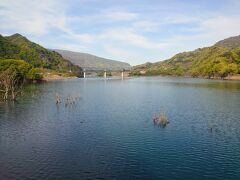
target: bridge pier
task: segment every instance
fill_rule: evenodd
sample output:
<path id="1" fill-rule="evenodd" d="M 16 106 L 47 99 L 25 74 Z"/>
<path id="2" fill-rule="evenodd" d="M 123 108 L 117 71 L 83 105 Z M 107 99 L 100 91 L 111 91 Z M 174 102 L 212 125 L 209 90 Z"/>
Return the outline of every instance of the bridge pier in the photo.
<path id="1" fill-rule="evenodd" d="M 104 72 L 104 78 L 108 77 L 107 76 L 106 69 Z"/>
<path id="2" fill-rule="evenodd" d="M 84 70 L 83 73 L 84 71 L 83 77 L 86 78 L 86 72 L 84 68 Z"/>

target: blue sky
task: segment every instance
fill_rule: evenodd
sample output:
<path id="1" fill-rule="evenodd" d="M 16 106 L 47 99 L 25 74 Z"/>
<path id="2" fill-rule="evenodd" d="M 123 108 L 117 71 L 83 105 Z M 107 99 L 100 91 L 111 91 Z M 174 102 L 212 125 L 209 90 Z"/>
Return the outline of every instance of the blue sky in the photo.
<path id="1" fill-rule="evenodd" d="M 148 61 L 153 62 L 163 60 L 169 58 L 179 52 L 193 50 L 199 47 L 209 46 L 222 39 L 240 34 L 240 0 L 136 0 L 40 0 L 0 0 L 0 33 L 4 35 L 10 35 L 17 32 L 22 34 L 31 40 L 40 44 L 48 48 L 56 48 L 89 53 L 103 57 L 128 62 L 132 65 L 140 64 Z"/>

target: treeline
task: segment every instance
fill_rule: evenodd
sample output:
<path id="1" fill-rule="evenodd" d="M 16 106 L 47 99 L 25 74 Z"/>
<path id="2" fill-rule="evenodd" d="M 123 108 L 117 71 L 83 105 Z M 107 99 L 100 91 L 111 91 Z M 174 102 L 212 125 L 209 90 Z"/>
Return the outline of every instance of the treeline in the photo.
<path id="1" fill-rule="evenodd" d="M 199 77 L 214 78 L 224 78 L 233 75 L 240 74 L 240 48 L 230 48 L 218 46 L 211 46 L 213 47 L 204 48 L 189 52 L 180 53 L 176 55 L 170 59 L 165 61 L 154 63 L 148 63 L 134 67 L 131 72 L 131 75 L 145 75 L 149 76 L 154 75 L 162 75 L 185 76 Z"/>
<path id="2" fill-rule="evenodd" d="M 3 59 L 18 59 L 23 60 L 32 65 L 34 68 L 49 69 L 65 73 L 70 73 L 75 76 L 81 77 L 82 75 L 82 71 L 81 67 L 74 65 L 69 61 L 64 59 L 59 53 L 46 49 L 43 47 L 37 44 L 30 41 L 26 38 L 23 36 L 19 34 L 15 34 L 13 35 L 4 37 L 0 35 L 0 62 L 2 58 Z"/>
<path id="3" fill-rule="evenodd" d="M 28 80 L 41 80 L 42 78 L 42 74 L 40 69 L 39 68 L 35 68 L 30 64 L 22 60 L 6 59 L 2 60 L 0 60 L 0 73 L 7 71 L 17 74 L 21 79 Z"/>
<path id="4" fill-rule="evenodd" d="M 7 59 L 5 60 L 1 60 L 0 63 L 0 90 L 3 97 L 1 97 L 5 100 L 11 99 L 12 100 L 16 100 L 17 96 L 21 93 L 21 88 L 24 83 L 25 82 L 30 80 L 33 81 L 40 80 L 42 79 L 42 75 L 40 69 L 34 67 L 28 63 L 22 60 L 19 60 Z"/>
<path id="5" fill-rule="evenodd" d="M 48 50 L 37 44 L 30 41 L 22 35 L 18 34 L 13 35 L 4 37 L 0 35 L 0 98 L 3 97 L 3 99 L 15 99 L 18 91 L 23 83 L 31 81 L 40 81 L 43 77 L 45 70 L 50 70 L 63 75 L 81 77 L 83 74 L 81 67 L 74 65 L 69 61 L 64 59 L 61 55 L 56 52 Z"/>

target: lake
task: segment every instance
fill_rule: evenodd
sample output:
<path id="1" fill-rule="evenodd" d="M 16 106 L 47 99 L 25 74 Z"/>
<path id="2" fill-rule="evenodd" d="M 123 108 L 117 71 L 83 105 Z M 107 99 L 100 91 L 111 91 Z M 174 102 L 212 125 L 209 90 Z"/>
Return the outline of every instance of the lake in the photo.
<path id="1" fill-rule="evenodd" d="M 141 77 L 143 78 L 116 79 L 112 78 L 108 79 L 94 78 L 78 79 L 31 85 L 27 86 L 24 91 L 24 96 L 20 98 L 18 103 L 0 103 L 0 179 L 240 179 L 240 82 L 234 81 L 209 80 L 185 78 L 157 77 Z M 165 128 L 154 126 L 152 116 L 161 111 L 165 113 L 170 122 Z M 79 98 L 72 104 L 66 103 L 66 98 L 70 96 Z M 62 103 L 57 105 L 55 97 L 56 92 L 61 99 Z"/>

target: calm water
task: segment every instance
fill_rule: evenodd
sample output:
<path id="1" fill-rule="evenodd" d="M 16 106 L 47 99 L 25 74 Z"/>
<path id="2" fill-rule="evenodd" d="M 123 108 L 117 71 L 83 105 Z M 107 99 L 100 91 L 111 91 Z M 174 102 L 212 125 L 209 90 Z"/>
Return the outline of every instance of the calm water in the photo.
<path id="1" fill-rule="evenodd" d="M 56 82 L 29 86 L 26 90 L 25 95 L 18 103 L 0 104 L 0 179 L 144 179 L 240 179 L 240 82 L 176 78 L 150 77 L 152 78 L 136 78 L 124 80 L 112 79 L 105 80 L 101 79 L 84 79 Z M 166 128 L 160 128 L 153 125 L 152 116 L 161 110 L 165 111 L 170 122 Z M 69 95 L 82 97 L 75 105 L 65 106 L 63 101 L 58 107 L 55 103 L 55 95 L 56 91 L 64 99 Z"/>

